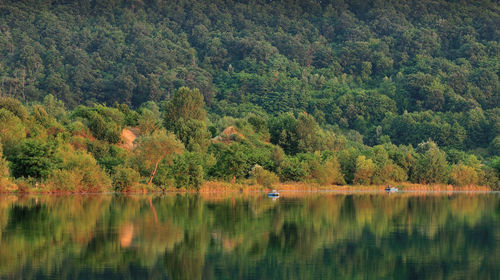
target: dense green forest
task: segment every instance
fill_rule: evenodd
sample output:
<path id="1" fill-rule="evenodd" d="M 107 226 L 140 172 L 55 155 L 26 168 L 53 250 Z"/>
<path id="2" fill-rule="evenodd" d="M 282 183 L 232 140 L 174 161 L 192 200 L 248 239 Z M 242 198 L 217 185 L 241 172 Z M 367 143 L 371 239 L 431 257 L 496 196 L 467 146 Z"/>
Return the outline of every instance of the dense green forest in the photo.
<path id="1" fill-rule="evenodd" d="M 125 189 L 138 182 L 159 186 L 198 186 L 205 180 L 240 180 L 252 178 L 267 186 L 277 180 L 317 182 L 321 184 L 376 184 L 405 181 L 425 183 L 478 184 L 497 186 L 500 170 L 500 7 L 496 1 L 164 1 L 108 1 L 0 1 L 0 127 L 3 156 L 0 162 L 1 184 L 42 184 L 49 189 L 64 185 L 69 189 Z M 124 140 L 124 130 L 138 139 L 129 146 Z"/>

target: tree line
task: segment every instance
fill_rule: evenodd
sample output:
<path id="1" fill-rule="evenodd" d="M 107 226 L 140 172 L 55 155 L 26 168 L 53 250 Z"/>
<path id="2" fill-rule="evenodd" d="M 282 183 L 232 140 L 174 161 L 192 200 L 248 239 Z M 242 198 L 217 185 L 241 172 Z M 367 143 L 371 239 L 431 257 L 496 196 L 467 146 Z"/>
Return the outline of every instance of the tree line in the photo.
<path id="1" fill-rule="evenodd" d="M 207 180 L 250 183 L 270 186 L 275 183 L 295 181 L 329 185 L 355 184 L 362 185 L 393 183 L 410 181 L 423 184 L 486 185 L 495 188 L 499 187 L 500 157 L 485 159 L 455 148 L 442 149 L 432 139 L 415 145 L 394 145 L 388 137 L 381 137 L 382 143 L 370 147 L 352 139 L 361 136 L 349 136 L 336 131 L 323 128 L 312 115 L 305 112 L 297 114 L 285 113 L 274 116 L 262 116 L 252 113 L 240 118 L 226 117 L 212 119 L 206 112 L 202 92 L 182 87 L 167 101 L 157 103 L 150 101 L 143 104 L 135 111 L 125 104 L 116 104 L 110 107 L 97 104 L 90 106 L 79 105 L 72 110 L 65 110 L 63 102 L 48 94 L 42 102 L 25 106 L 19 100 L 6 97 L 0 99 L 0 143 L 2 148 L 0 170 L 2 186 L 7 189 L 15 183 L 20 189 L 36 187 L 46 191 L 125 191 L 145 187 L 158 190 L 172 186 L 197 189 Z"/>

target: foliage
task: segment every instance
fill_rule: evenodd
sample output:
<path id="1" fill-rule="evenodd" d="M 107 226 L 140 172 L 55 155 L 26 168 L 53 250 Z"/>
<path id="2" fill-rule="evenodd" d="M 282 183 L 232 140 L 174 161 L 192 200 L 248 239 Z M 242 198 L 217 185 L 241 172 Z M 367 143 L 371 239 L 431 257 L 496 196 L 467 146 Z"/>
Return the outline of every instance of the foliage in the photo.
<path id="1" fill-rule="evenodd" d="M 446 160 L 446 154 L 438 148 L 438 147 L 435 143 L 431 141 L 432 142 L 426 142 L 419 144 L 418 148 L 419 152 L 419 157 L 416 163 L 414 172 L 412 180 L 422 183 L 440 183 L 447 182 L 448 174 L 448 164 Z"/>
<path id="2" fill-rule="evenodd" d="M 306 166 L 307 172 L 309 175 L 309 180 L 313 180 L 322 185 L 340 185 L 345 184 L 344 176 L 341 171 L 340 165 L 336 157 L 330 153 L 326 152 L 322 154 L 315 152 L 312 157 L 305 159 L 304 164 Z"/>
<path id="3" fill-rule="evenodd" d="M 11 184 L 8 182 L 9 174 L 10 176 L 10 171 L 7 160 L 3 157 L 2 146 L 0 143 L 0 192 L 7 186 Z"/>
<path id="4" fill-rule="evenodd" d="M 114 173 L 112 177 L 112 184 L 115 190 L 118 191 L 125 191 L 132 187 L 136 186 L 138 183 L 140 179 L 140 173 L 135 170 L 129 167 L 119 166 L 118 167 L 114 169 Z"/>
<path id="5" fill-rule="evenodd" d="M 118 109 L 97 105 L 92 108 L 81 106 L 78 107 L 73 111 L 72 118 L 81 118 L 93 134 L 97 139 L 107 141 L 111 143 L 119 143 L 124 121 L 124 115 Z"/>
<path id="6" fill-rule="evenodd" d="M 479 177 L 476 171 L 473 167 L 464 165 L 465 164 L 459 164 L 457 165 L 453 165 L 451 168 L 450 174 L 450 178 L 449 179 L 451 184 L 459 186 L 470 185 L 476 185 L 478 182 L 478 177 Z"/>
<path id="7" fill-rule="evenodd" d="M 17 117 L 22 121 L 28 120 L 27 119 L 29 114 L 25 107 L 24 107 L 20 101 L 14 98 L 8 97 L 0 97 L 0 109 L 4 109 L 11 112 L 13 114 Z"/>
<path id="8" fill-rule="evenodd" d="M 269 125 L 271 138 L 271 142 L 281 146 L 287 154 L 293 154 L 320 151 L 329 149 L 333 149 L 334 139 L 334 134 L 323 131 L 312 116 L 304 113 L 300 113 L 297 119 L 291 114 L 283 114 L 270 120 Z"/>
<path id="9" fill-rule="evenodd" d="M 151 176 L 148 185 L 152 182 L 159 164 L 161 160 L 166 160 L 170 164 L 172 161 L 172 155 L 183 153 L 184 147 L 182 144 L 173 133 L 167 132 L 164 130 L 159 130 L 149 135 L 143 136 L 137 139 L 137 146 L 135 150 L 135 153 L 139 161 L 143 162 L 147 170 L 151 171 Z"/>
<path id="10" fill-rule="evenodd" d="M 156 130 L 160 128 L 160 121 L 158 118 L 151 110 L 147 109 L 142 109 L 140 115 L 138 119 L 138 126 L 142 134 L 150 134 L 154 132 Z"/>
<path id="11" fill-rule="evenodd" d="M 209 142 L 210 134 L 207 129 L 206 124 L 206 113 L 204 107 L 205 104 L 202 95 L 198 89 L 191 90 L 185 87 L 182 87 L 176 91 L 172 97 L 166 105 L 164 117 L 166 130 L 173 131 L 176 135 L 184 144 L 189 151 L 206 151 Z"/>
<path id="12" fill-rule="evenodd" d="M 302 162 L 296 157 L 286 157 L 281 163 L 278 168 L 278 174 L 281 181 L 302 181 L 307 177 L 307 172 Z"/>
<path id="13" fill-rule="evenodd" d="M 278 182 L 279 182 L 279 178 L 277 175 L 270 171 L 266 170 L 261 166 L 259 165 L 255 165 L 250 172 L 250 175 L 254 178 L 255 178 L 256 183 L 265 187 L 270 187 L 274 184 Z"/>
<path id="14" fill-rule="evenodd" d="M 460 183 L 459 170 L 475 170 L 478 184 L 495 181 L 500 175 L 485 165 L 495 168 L 500 145 L 500 121 L 499 36 L 496 28 L 499 15 L 498 3 L 494 1 L 385 1 L 228 1 L 221 5 L 206 1 L 49 1 L 5 1 L 0 8 L 0 131 L 6 160 L 10 162 L 21 152 L 22 144 L 35 138 L 42 143 L 70 144 L 77 150 L 90 153 L 109 174 L 125 165 L 154 180 L 155 169 L 162 174 L 154 182 L 160 185 L 174 179 L 170 165 L 175 156 L 159 156 L 154 147 L 133 154 L 120 144 L 124 126 L 134 130 L 139 138 L 136 145 L 164 130 L 172 132 L 185 149 L 203 158 L 215 158 L 213 166 L 201 165 L 205 179 L 245 179 L 255 164 L 275 173 L 283 180 L 347 183 L 381 184 L 391 181 Z M 219 134 L 231 125 L 239 131 L 220 141 Z M 430 140 L 440 148 L 420 149 L 419 144 Z M 49 171 L 37 175 L 45 178 L 57 169 L 46 166 Z M 14 176 L 24 176 L 11 163 Z M 472 153 L 479 158 L 478 163 L 467 159 Z M 190 171 L 199 168 L 188 164 Z"/>
<path id="15" fill-rule="evenodd" d="M 6 150 L 7 150 L 6 154 L 9 155 L 9 150 L 13 150 L 15 146 L 19 144 L 19 142 L 23 140 L 26 136 L 25 127 L 20 119 L 11 112 L 4 109 L 0 109 L 0 127 L 1 143 Z"/>
<path id="16" fill-rule="evenodd" d="M 222 144 L 216 144 L 212 146 L 210 152 L 214 154 L 216 161 L 215 165 L 211 168 L 209 173 L 211 177 L 222 178 L 226 180 L 231 180 L 234 178 L 242 178 L 246 176 L 252 167 L 249 162 L 248 155 L 246 152 L 247 148 L 241 144 L 236 143 L 229 146 Z"/>
<path id="17" fill-rule="evenodd" d="M 131 156 L 130 153 L 121 147 L 115 145 L 111 145 L 104 141 L 88 141 L 86 144 L 86 148 L 103 168 L 109 173 L 113 172 L 114 168 L 120 165 L 124 165 L 128 161 Z"/>
<path id="18" fill-rule="evenodd" d="M 492 168 L 496 171 L 499 178 L 500 178 L 500 157 L 498 156 L 494 158 L 491 163 Z"/>
<path id="19" fill-rule="evenodd" d="M 243 118 L 252 113 L 261 116 L 292 112 L 296 116 L 305 112 L 314 117 L 319 124 L 354 130 L 361 134 L 369 145 L 380 144 L 381 136 L 388 136 L 394 144 L 416 145 L 430 138 L 440 146 L 462 149 L 486 148 L 499 133 L 498 33 L 494 27 L 498 16 L 498 4 L 492 0 L 479 3 L 447 1 L 437 4 L 429 0 L 414 2 L 371 1 L 361 4 L 357 1 L 335 2 L 330 1 L 288 2 L 253 2 L 237 1 L 214 6 L 210 1 L 180 1 L 173 3 L 116 0 L 106 4 L 83 1 L 72 3 L 49 1 L 33 5 L 25 1 L 6 1 L 0 22 L 4 28 L 0 49 L 0 66 L 0 93 L 17 99 L 2 98 L 0 108 L 15 107 L 15 113 L 23 122 L 28 114 L 22 110 L 16 100 L 43 102 L 44 110 L 52 117 L 60 121 L 64 119 L 62 100 L 69 108 L 97 103 L 116 106 L 125 116 L 123 126 L 136 123 L 139 115 L 125 107 L 137 108 L 147 101 L 160 102 L 173 99 L 180 88 L 198 89 L 198 94 L 180 101 L 187 105 L 205 101 L 210 114 Z M 175 108 L 169 104 L 165 118 L 201 120 L 205 118 L 199 105 L 187 116 L 182 106 Z M 318 148 L 303 145 L 298 152 L 292 146 L 284 149 L 290 155 Z M 181 140 L 190 151 L 189 138 Z M 314 132 L 305 138 L 314 142 Z M 198 143 L 203 151 L 207 147 Z"/>
<path id="20" fill-rule="evenodd" d="M 174 159 L 172 167 L 172 174 L 174 178 L 175 182 L 175 186 L 178 188 L 184 188 L 188 189 L 192 188 L 198 191 L 204 180 L 204 170 L 203 166 L 205 165 L 203 157 L 201 154 L 194 152 L 187 152 L 182 155 Z"/>
<path id="21" fill-rule="evenodd" d="M 375 172 L 376 166 L 371 159 L 367 159 L 365 156 L 361 155 L 357 157 L 356 162 L 356 170 L 354 174 L 354 178 L 353 183 L 356 184 L 371 184 L 373 178 L 372 178 Z"/>
<path id="22" fill-rule="evenodd" d="M 63 152 L 61 152 L 62 161 L 60 165 L 60 169 L 54 170 L 47 179 L 46 186 L 51 190 L 71 191 L 82 192 L 101 192 L 109 190 L 111 185 L 111 180 L 98 164 L 96 160 L 89 154 L 81 151 L 74 151 L 70 148 L 66 147 Z"/>
<path id="23" fill-rule="evenodd" d="M 9 157 L 8 159 L 12 164 L 12 173 L 14 177 L 31 177 L 37 179 L 45 179 L 51 174 L 52 170 L 56 169 L 61 162 L 61 158 L 56 152 L 57 147 L 56 143 L 52 141 L 48 142 L 44 142 L 39 139 L 25 139 L 20 145 L 20 147 L 16 154 Z"/>

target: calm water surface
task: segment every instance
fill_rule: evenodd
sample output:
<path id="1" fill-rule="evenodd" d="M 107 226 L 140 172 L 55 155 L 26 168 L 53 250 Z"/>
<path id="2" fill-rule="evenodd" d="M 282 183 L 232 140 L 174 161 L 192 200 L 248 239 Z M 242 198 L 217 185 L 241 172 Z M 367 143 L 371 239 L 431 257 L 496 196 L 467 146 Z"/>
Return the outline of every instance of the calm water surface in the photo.
<path id="1" fill-rule="evenodd" d="M 32 196 L 28 197 L 0 196 L 0 279 L 345 279 L 498 279 L 500 272 L 500 194 L 461 194 L 441 193 L 421 195 L 409 193 L 388 194 L 286 193 L 279 199 L 273 200 L 260 193 L 249 195 L 169 195 L 153 196 L 133 195 Z"/>

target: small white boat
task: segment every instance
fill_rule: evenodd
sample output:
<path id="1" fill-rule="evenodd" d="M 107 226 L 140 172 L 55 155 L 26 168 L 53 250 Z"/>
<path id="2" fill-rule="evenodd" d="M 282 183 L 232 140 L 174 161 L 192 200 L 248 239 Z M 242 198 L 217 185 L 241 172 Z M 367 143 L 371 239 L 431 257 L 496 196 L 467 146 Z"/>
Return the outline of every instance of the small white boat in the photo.
<path id="1" fill-rule="evenodd" d="M 398 188 L 387 186 L 385 189 L 385 191 L 390 192 L 398 192 Z"/>
<path id="2" fill-rule="evenodd" d="M 280 196 L 278 192 L 276 190 L 272 190 L 274 191 L 268 193 L 268 197 L 271 197 L 276 198 Z"/>

